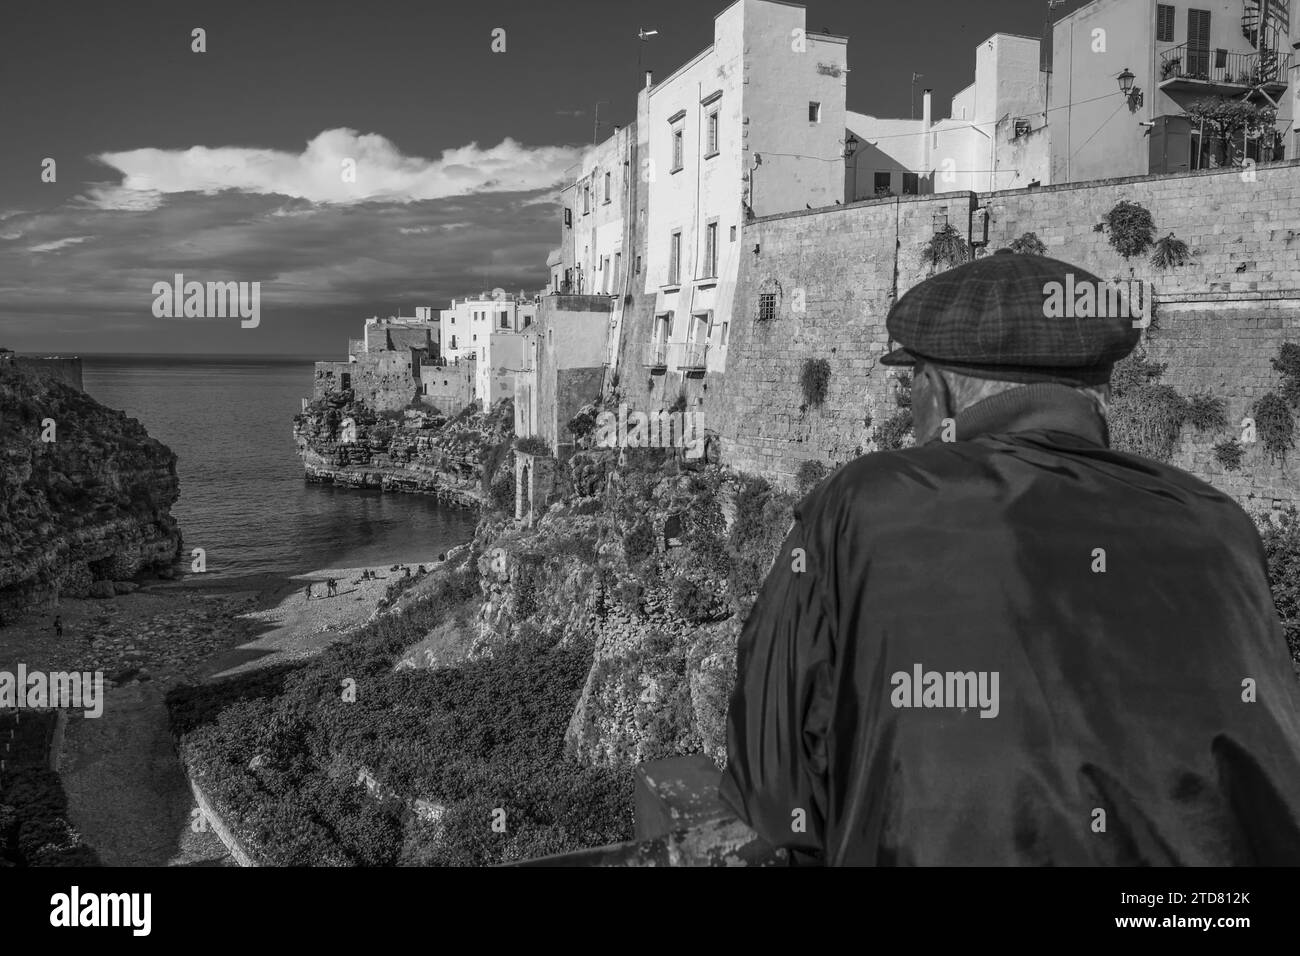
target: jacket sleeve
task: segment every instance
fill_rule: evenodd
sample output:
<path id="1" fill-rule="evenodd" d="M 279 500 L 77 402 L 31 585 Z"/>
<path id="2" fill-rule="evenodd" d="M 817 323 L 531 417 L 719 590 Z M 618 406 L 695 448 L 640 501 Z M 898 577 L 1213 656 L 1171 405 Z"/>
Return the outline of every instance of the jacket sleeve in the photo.
<path id="1" fill-rule="evenodd" d="M 720 787 L 720 797 L 767 842 L 815 856 L 821 853 L 825 816 L 826 737 L 830 710 L 830 638 L 814 557 L 798 519 L 780 550 L 740 635 L 737 654 L 737 677 L 728 715 L 728 761 Z"/>

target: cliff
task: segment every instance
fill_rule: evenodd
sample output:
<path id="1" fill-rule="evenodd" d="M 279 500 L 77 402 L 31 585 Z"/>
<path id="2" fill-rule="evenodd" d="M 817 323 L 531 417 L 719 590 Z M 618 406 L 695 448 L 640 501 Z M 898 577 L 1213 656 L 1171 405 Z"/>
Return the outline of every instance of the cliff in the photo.
<path id="1" fill-rule="evenodd" d="M 294 438 L 309 482 L 329 483 L 346 487 L 429 494 L 445 502 L 478 508 L 483 500 L 482 474 L 484 457 L 490 450 L 501 446 L 513 436 L 513 403 L 506 399 L 484 414 L 473 406 L 450 420 L 427 409 L 414 409 L 401 413 L 377 413 L 345 396 L 329 396 L 310 403 L 294 420 Z"/>
<path id="2" fill-rule="evenodd" d="M 0 605 L 24 606 L 56 593 L 66 597 L 111 596 L 114 584 L 146 570 L 168 570 L 181 549 L 181 534 L 169 510 L 180 494 L 174 453 L 150 436 L 138 421 L 104 406 L 56 378 L 37 374 L 17 363 L 0 363 Z"/>

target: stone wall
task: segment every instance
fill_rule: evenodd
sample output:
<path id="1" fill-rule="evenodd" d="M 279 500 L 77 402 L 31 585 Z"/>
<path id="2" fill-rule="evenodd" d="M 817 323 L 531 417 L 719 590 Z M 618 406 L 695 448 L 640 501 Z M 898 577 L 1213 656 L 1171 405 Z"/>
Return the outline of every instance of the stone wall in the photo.
<path id="1" fill-rule="evenodd" d="M 929 275 L 920 253 L 944 218 L 976 242 L 985 238 L 979 204 L 988 208 L 988 252 L 1034 231 L 1052 256 L 1079 265 L 1105 279 L 1150 279 L 1158 305 L 1155 325 L 1144 335 L 1151 358 L 1169 364 L 1164 381 L 1185 394 L 1206 389 L 1227 402 L 1230 424 L 1237 425 L 1255 399 L 1279 383 L 1270 361 L 1284 341 L 1300 339 L 1300 166 L 1294 162 L 1249 170 L 1212 170 L 1171 176 L 1141 177 L 984 194 L 960 193 L 892 199 L 764 218 L 747 224 L 727 376 L 710 378 L 703 414 L 720 435 L 723 461 L 741 470 L 761 473 L 789 482 L 805 458 L 840 464 L 873 447 L 874 426 L 896 411 L 891 374 L 877 363 L 889 344 L 884 322 L 896 288 L 900 294 Z M 1258 445 L 1250 448 L 1241 472 L 1228 476 L 1212 458 L 1211 445 L 1235 431 L 1200 436 L 1188 428 L 1174 462 L 1234 494 L 1244 504 L 1300 501 L 1300 488 L 1293 480 L 1295 455 L 1275 466 Z M 1173 233 L 1189 245 L 1190 264 L 1159 272 L 1144 256 L 1125 261 L 1095 227 L 1119 200 L 1138 201 L 1154 215 L 1157 237 Z M 825 358 L 831 367 L 828 399 L 821 408 L 805 408 L 799 380 L 804 361 Z M 775 319 L 757 322 L 760 294 L 776 294 Z"/>

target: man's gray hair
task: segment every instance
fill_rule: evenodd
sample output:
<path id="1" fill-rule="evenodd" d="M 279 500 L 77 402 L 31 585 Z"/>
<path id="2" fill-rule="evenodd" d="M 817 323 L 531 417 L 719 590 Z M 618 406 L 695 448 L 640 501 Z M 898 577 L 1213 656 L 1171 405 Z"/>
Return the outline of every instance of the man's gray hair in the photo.
<path id="1" fill-rule="evenodd" d="M 982 378 L 938 366 L 934 366 L 945 384 L 953 400 L 953 412 L 958 413 L 975 404 L 999 393 L 1022 387 L 1025 383 Z M 1097 386 L 1076 386 L 1076 389 L 1093 400 L 1100 415 L 1105 418 L 1108 412 L 1110 396 L 1110 385 L 1106 384 Z"/>

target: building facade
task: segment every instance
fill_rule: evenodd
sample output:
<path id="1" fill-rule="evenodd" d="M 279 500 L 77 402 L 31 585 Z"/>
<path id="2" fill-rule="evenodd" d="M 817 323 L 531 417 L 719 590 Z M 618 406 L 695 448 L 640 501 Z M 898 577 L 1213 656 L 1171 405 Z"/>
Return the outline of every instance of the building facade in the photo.
<path id="1" fill-rule="evenodd" d="M 1245 156 L 1257 164 L 1295 156 L 1300 140 L 1294 128 L 1296 69 L 1293 38 L 1298 37 L 1293 12 L 1284 0 L 1177 0 L 1096 0 L 1054 23 L 1049 111 L 1052 126 L 1051 157 L 1053 183 L 1076 182 L 1115 177 L 1179 172 L 1239 163 L 1186 111 L 1200 100 L 1242 101 L 1277 109 L 1276 129 L 1262 136 L 1246 137 Z M 1128 74 L 1133 92 L 1124 95 L 1117 80 Z"/>

